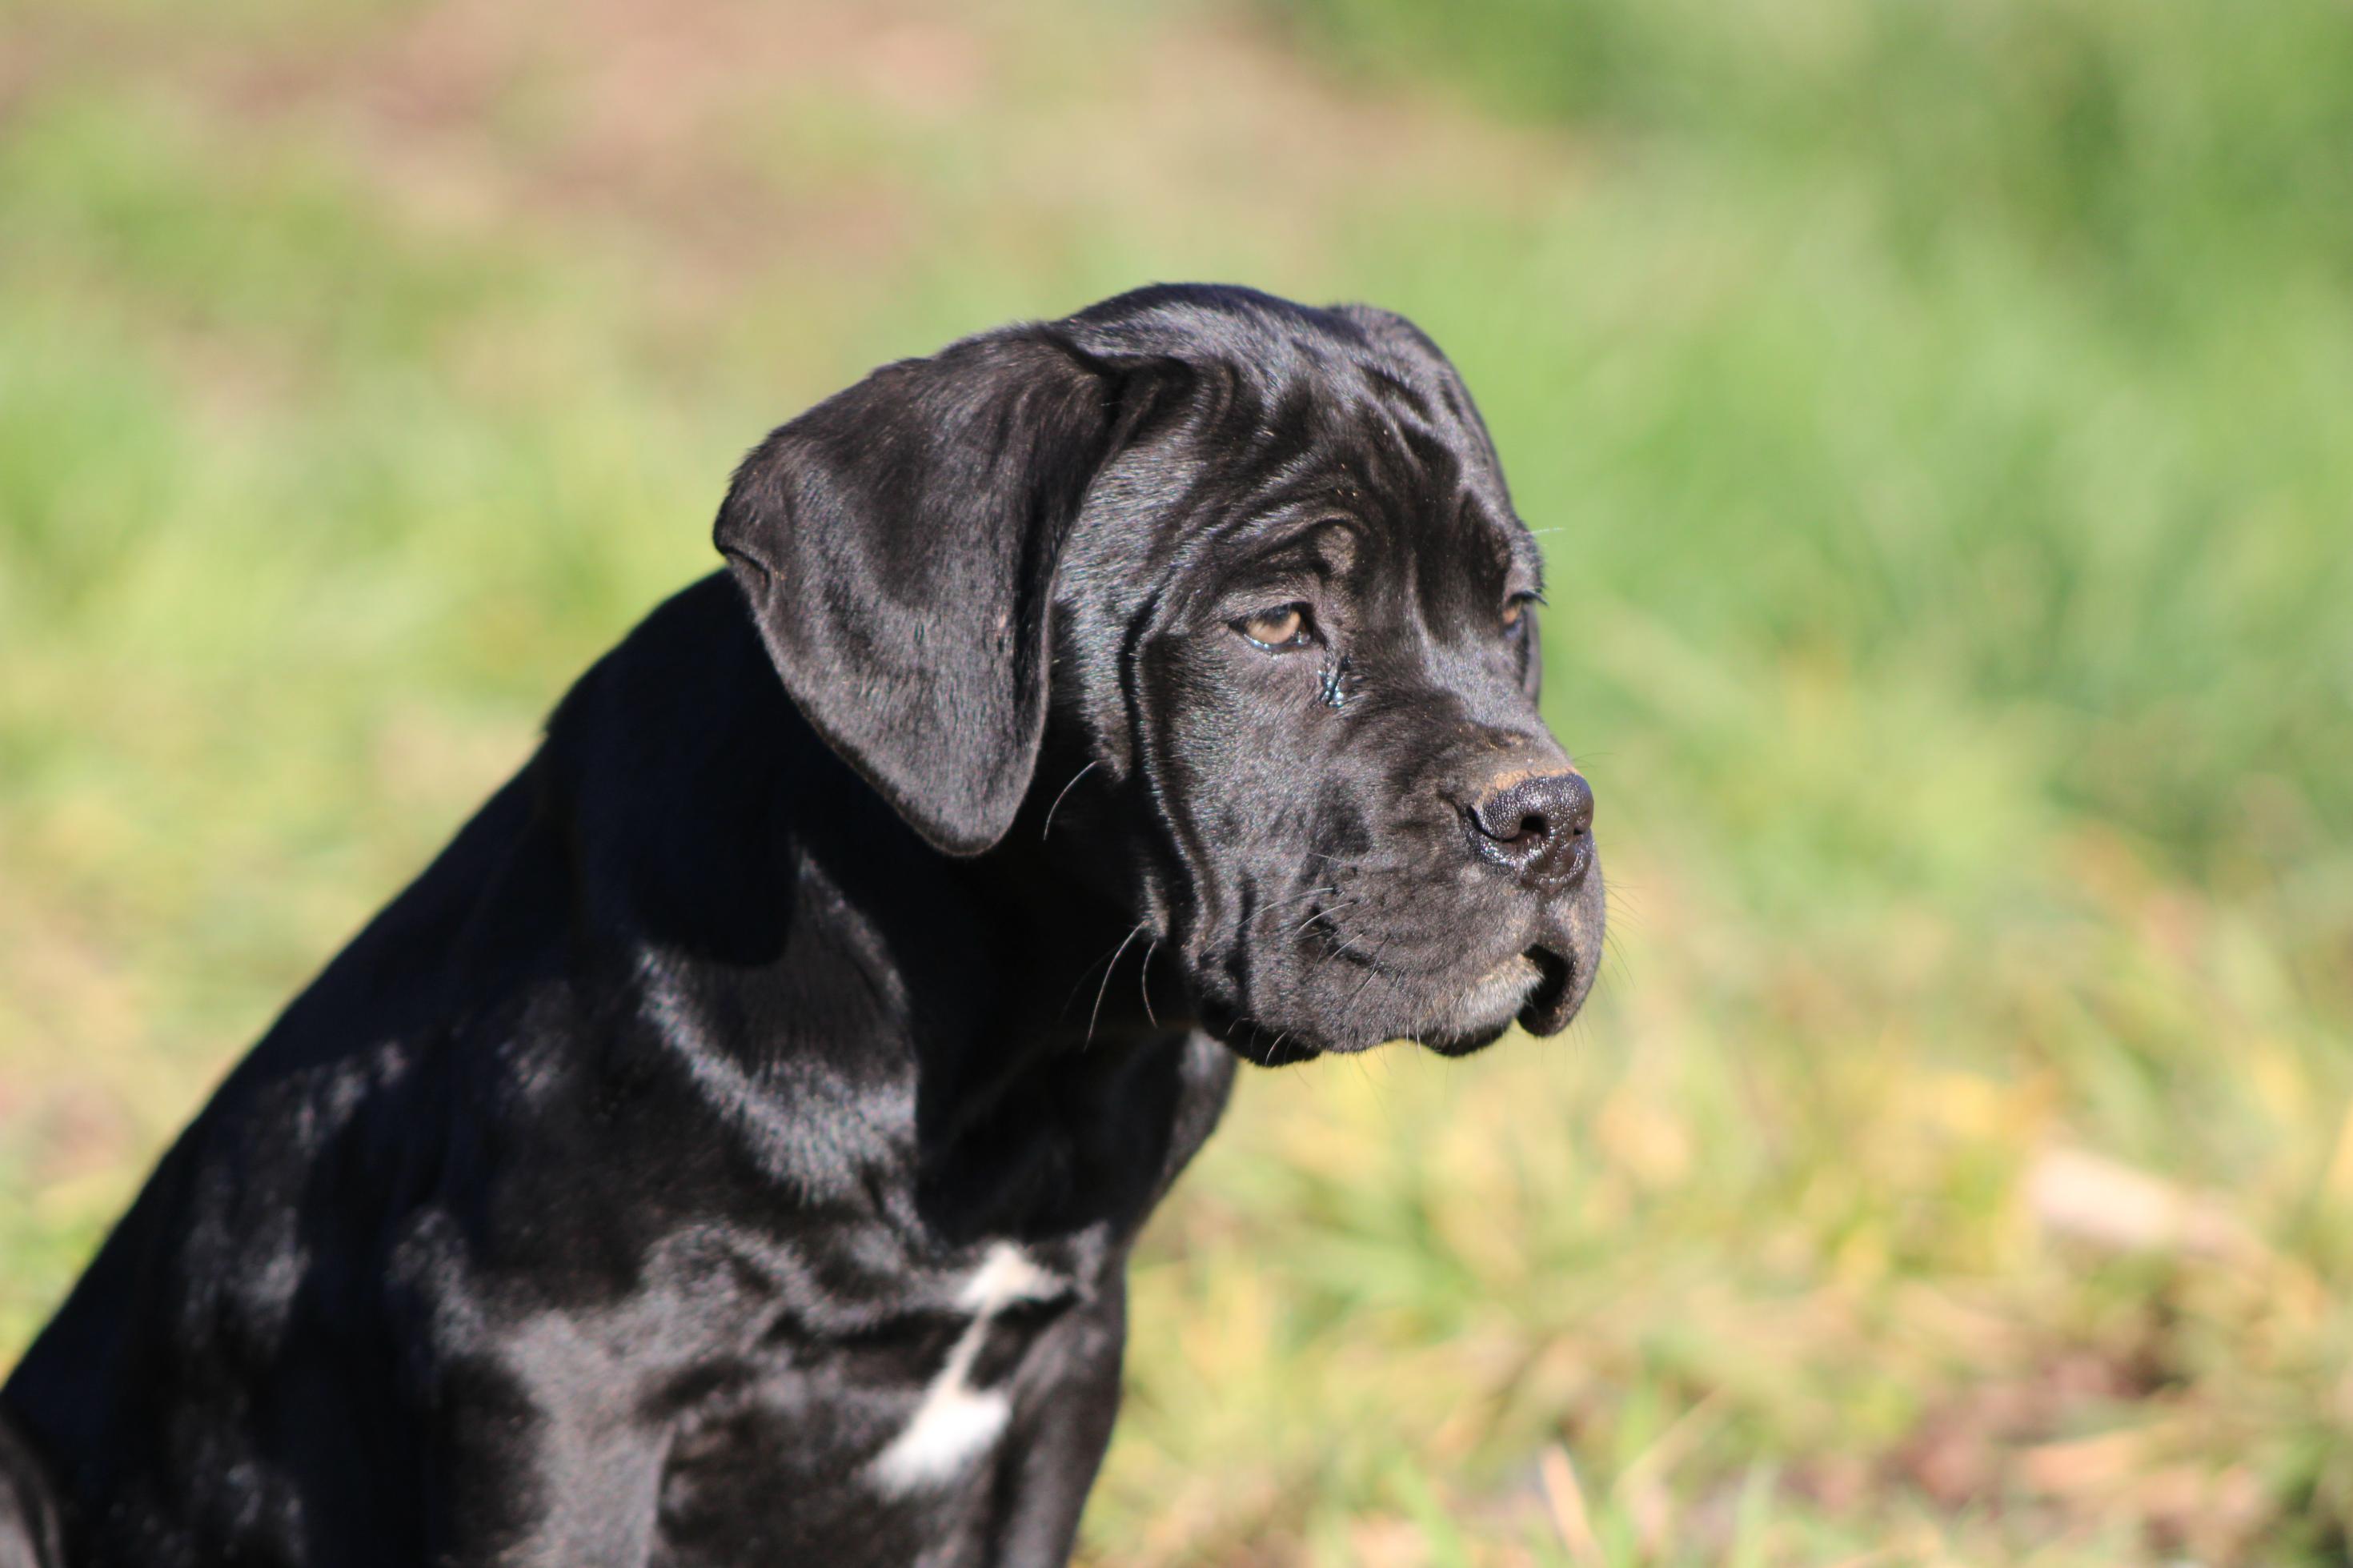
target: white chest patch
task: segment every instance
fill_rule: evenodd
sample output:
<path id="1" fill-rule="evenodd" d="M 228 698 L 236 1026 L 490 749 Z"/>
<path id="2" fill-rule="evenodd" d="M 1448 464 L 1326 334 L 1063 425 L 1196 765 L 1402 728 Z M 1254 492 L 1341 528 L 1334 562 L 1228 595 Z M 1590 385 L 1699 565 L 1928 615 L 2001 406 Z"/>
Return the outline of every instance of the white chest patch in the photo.
<path id="1" fill-rule="evenodd" d="M 957 1295 L 957 1308 L 974 1313 L 974 1320 L 955 1344 L 943 1368 L 927 1387 L 910 1424 L 871 1463 L 869 1474 L 879 1489 L 899 1496 L 947 1481 L 997 1439 L 1010 1414 L 1010 1403 L 1001 1391 L 974 1389 L 967 1381 L 994 1317 L 1014 1302 L 1050 1299 L 1067 1288 L 1063 1281 L 1039 1266 L 1012 1243 L 996 1242 Z"/>

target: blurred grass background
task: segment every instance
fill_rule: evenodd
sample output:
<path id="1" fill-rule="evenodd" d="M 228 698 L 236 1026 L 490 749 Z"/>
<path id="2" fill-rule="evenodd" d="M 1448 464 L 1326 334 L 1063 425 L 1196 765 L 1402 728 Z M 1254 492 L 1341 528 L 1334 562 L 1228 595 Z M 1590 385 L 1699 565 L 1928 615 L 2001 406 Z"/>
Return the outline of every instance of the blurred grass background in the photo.
<path id="1" fill-rule="evenodd" d="M 2353 1560 L 2353 9 L 2339 0 L 1234 0 L 1169 6 L 503 0 L 0 0 L 0 1366 L 31 1334 L 167 1138 L 277 1008 L 515 764 L 565 683 L 668 589 L 701 573 L 723 475 L 758 433 L 876 362 L 1155 279 L 1215 279 L 1405 310 L 1451 350 L 1481 398 L 1551 566 L 1547 705 L 1599 787 L 1617 906 L 1604 989 L 1571 1036 L 1446 1065 L 1403 1054 L 1253 1077 L 1140 1257 L 1127 1413 L 1087 1529 L 1099 1564 L 2338 1563 Z"/>

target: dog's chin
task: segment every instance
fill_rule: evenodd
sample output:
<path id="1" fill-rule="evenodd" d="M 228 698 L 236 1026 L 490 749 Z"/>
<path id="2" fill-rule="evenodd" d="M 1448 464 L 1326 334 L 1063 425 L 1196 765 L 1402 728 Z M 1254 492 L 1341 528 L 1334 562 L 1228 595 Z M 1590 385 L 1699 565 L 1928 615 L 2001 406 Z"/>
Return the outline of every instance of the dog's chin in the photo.
<path id="1" fill-rule="evenodd" d="M 1333 1052 L 1348 1054 L 1348 1047 L 1334 1045 L 1297 1028 L 1275 1029 L 1246 1018 L 1219 1019 L 1212 1010 L 1205 1010 L 1200 1021 L 1206 1031 L 1250 1063 L 1270 1067 L 1297 1065 Z"/>
<path id="2" fill-rule="evenodd" d="M 1377 1022 L 1351 1035 L 1334 1036 L 1307 1022 L 1279 1028 L 1250 1016 L 1205 1005 L 1198 1017 L 1208 1030 L 1249 1061 L 1269 1066 L 1290 1065 L 1328 1054 L 1356 1054 L 1393 1040 L 1412 1042 L 1443 1056 L 1465 1056 L 1498 1041 L 1515 1022 L 1533 1036 L 1557 1034 L 1577 1013 L 1590 985 L 1598 941 L 1546 936 L 1540 942 L 1502 959 L 1459 991 L 1437 996 L 1385 1026 Z"/>
<path id="3" fill-rule="evenodd" d="M 1505 959 L 1451 1002 L 1438 1017 L 1405 1036 L 1439 1054 L 1450 1056 L 1466 1055 L 1497 1041 L 1517 1021 L 1535 1033 L 1553 1033 L 1560 1024 L 1545 1027 L 1571 988 L 1574 960 L 1538 946 Z"/>

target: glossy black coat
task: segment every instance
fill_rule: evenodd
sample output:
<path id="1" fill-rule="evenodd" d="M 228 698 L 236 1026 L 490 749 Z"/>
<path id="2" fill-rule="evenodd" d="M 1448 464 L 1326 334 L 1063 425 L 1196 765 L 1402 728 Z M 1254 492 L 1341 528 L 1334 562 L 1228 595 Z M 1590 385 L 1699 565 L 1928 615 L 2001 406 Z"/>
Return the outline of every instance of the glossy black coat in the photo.
<path id="1" fill-rule="evenodd" d="M 888 368 L 772 435 L 737 473 L 717 534 L 733 567 L 664 604 L 564 698 L 538 754 L 286 1012 L 176 1144 L 0 1395 L 0 1560 L 83 1564 L 1043 1564 L 1064 1560 L 1118 1404 L 1124 1261 L 1139 1225 L 1215 1124 L 1239 1054 L 1271 1063 L 1410 1037 L 1450 1053 L 1567 1022 L 1590 982 L 1601 930 L 1588 797 L 1534 713 L 1535 552 L 1452 369 L 1398 317 L 1305 309 L 1239 290 L 1166 288 Z M 1267 603 L 1300 606 L 1301 640 L 1271 648 L 1242 633 Z"/>

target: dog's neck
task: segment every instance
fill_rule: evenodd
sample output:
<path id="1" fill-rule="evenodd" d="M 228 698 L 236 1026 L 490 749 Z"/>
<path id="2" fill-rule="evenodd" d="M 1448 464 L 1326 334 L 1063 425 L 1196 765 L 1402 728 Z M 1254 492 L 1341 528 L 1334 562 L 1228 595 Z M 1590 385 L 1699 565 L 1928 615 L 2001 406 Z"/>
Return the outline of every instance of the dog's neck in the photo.
<path id="1" fill-rule="evenodd" d="M 605 953 L 626 948 L 630 972 L 663 978 L 664 1049 L 710 1052 L 740 1094 L 810 1093 L 905 1107 L 906 1124 L 872 1129 L 882 1139 L 913 1139 L 923 1223 L 951 1234 L 1020 1234 L 1135 1224 L 1208 1128 L 1232 1068 L 1225 1052 L 1195 1033 L 1166 961 L 1135 916 L 1023 821 L 990 853 L 962 860 L 928 846 L 818 737 L 787 698 L 732 595 L 693 590 L 664 609 L 580 683 L 552 721 L 542 784 L 576 872 L 578 941 Z M 850 1012 L 839 1010 L 844 969 L 871 978 Z M 764 1112 L 786 1120 L 808 1109 L 785 1099 Z M 836 1005 L 816 1014 L 797 999 L 821 992 Z M 681 665 L 705 678 L 681 683 Z"/>

